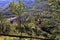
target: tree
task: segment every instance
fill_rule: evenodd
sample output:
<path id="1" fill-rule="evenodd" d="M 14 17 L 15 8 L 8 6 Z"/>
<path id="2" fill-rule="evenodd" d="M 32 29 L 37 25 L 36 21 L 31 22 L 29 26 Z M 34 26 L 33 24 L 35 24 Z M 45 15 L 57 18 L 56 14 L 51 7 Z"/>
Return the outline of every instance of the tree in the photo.
<path id="1" fill-rule="evenodd" d="M 4 16 L 2 12 L 0 12 L 0 33 L 3 34 L 9 34 L 10 30 L 10 25 L 5 21 L 8 21 L 6 17 Z"/>
<path id="2" fill-rule="evenodd" d="M 25 6 L 21 1 L 20 3 L 20 0 L 19 1 L 19 2 L 15 4 L 14 2 L 10 2 L 10 7 L 12 12 L 16 14 L 18 17 L 18 21 L 21 22 L 21 16 L 23 12 L 24 14 Z M 20 26 L 20 23 L 19 24 Z"/>
<path id="3" fill-rule="evenodd" d="M 21 2 L 20 1 L 20 0 L 18 1 L 19 2 L 15 4 L 14 2 L 10 2 L 10 7 L 12 12 L 16 14 L 18 17 L 17 18 L 18 26 L 21 27 L 22 26 L 21 23 L 21 15 L 24 13 L 25 9 L 25 5 Z M 22 33 L 21 31 L 21 35 L 22 37 Z"/>
<path id="4" fill-rule="evenodd" d="M 45 16 L 47 16 L 51 15 L 52 17 L 48 19 L 46 17 L 44 23 L 41 25 L 44 25 L 48 27 L 48 29 L 52 29 L 49 31 L 52 33 L 52 37 L 51 34 L 49 38 L 54 37 L 52 38 L 58 39 L 59 37 L 56 35 L 60 35 L 60 34 L 56 34 L 59 33 L 60 32 L 59 28 L 60 29 L 59 25 L 60 27 L 60 20 L 59 22 L 60 18 L 60 2 L 59 4 L 60 1 L 58 0 L 48 0 L 47 3 L 48 8 L 47 9 L 49 10 L 45 11 Z M 58 33 L 56 33 L 56 32 L 57 32 Z M 59 39 L 59 40 L 60 40 L 60 39 Z"/>
<path id="5" fill-rule="evenodd" d="M 0 33 L 3 33 L 4 27 L 4 22 L 5 18 L 3 14 L 2 13 L 1 11 L 0 14 Z"/>

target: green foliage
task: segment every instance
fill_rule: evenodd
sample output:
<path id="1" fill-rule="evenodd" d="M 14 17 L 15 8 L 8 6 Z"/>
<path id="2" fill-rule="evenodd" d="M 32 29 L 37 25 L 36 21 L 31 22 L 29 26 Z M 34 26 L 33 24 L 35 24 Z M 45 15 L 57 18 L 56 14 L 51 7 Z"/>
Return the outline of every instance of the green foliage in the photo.
<path id="1" fill-rule="evenodd" d="M 24 12 L 25 8 L 25 5 L 21 2 L 19 1 L 18 3 L 10 2 L 10 6 L 12 13 L 13 11 L 16 15 L 20 15 Z"/>
<path id="2" fill-rule="evenodd" d="M 46 22 L 49 28 L 49 25 L 53 26 L 53 25 L 56 26 L 54 27 L 54 30 L 52 30 L 52 31 L 50 30 L 53 34 L 52 36 L 54 36 L 55 39 L 56 39 L 57 35 L 60 35 L 60 34 L 55 33 L 58 32 L 59 33 L 60 32 L 60 30 L 57 30 L 60 29 L 59 26 L 60 25 L 60 21 L 59 20 L 60 20 L 60 5 L 59 5 L 59 2 L 60 2 L 59 0 L 48 0 L 47 6 L 48 6 L 47 14 L 46 15 L 49 14 L 49 15 L 52 15 L 52 18 L 51 19 L 49 19 L 50 21 L 46 20 Z M 45 23 L 44 24 L 46 25 Z M 51 22 L 49 23 L 49 22 Z M 42 25 L 43 25 L 43 24 Z M 59 38 L 59 37 L 58 38 Z M 60 39 L 59 40 L 60 40 Z"/>
<path id="3" fill-rule="evenodd" d="M 8 22 L 4 22 L 5 20 L 5 18 L 1 13 L 0 16 L 0 22 L 1 20 L 0 24 L 1 26 L 0 27 L 0 31 L 5 34 L 11 34 L 15 35 L 28 36 L 35 36 L 43 38 L 53 38 L 57 40 L 60 40 L 60 6 L 59 2 L 60 2 L 59 0 L 48 0 L 47 3 L 48 8 L 47 9 L 49 10 L 47 10 L 43 13 L 39 15 L 35 16 L 31 15 L 28 16 L 28 19 L 27 17 L 24 24 L 19 24 L 19 25 L 18 27 L 17 23 L 14 22 L 13 24 L 10 24 L 8 20 Z M 22 14 L 25 10 L 25 5 L 21 2 L 19 0 L 19 2 L 15 4 L 16 3 L 12 2 L 10 4 L 11 11 L 15 13 L 17 16 L 21 16 Z M 44 20 L 40 23 L 42 24 L 39 24 L 37 20 L 34 19 L 37 19 L 40 18 Z M 12 40 L 24 40 L 26 39 L 15 38 L 17 39 L 13 38 L 12 37 Z M 11 40 L 11 39 L 11 38 L 6 39 L 5 37 L 5 40 Z M 34 40 L 32 39 L 27 39 L 30 40 Z M 3 28 L 3 32 L 2 30 Z M 36 10 L 36 9 L 35 8 L 35 10 Z M 2 29 L 1 30 L 1 28 L 2 28 Z M 3 20 L 4 20 L 4 21 L 3 21 Z"/>
<path id="4" fill-rule="evenodd" d="M 3 20 L 4 22 L 5 18 L 2 14 L 1 12 L 0 15 L 0 32 L 1 34 L 4 27 L 4 25 L 2 24 L 4 24 Z"/>

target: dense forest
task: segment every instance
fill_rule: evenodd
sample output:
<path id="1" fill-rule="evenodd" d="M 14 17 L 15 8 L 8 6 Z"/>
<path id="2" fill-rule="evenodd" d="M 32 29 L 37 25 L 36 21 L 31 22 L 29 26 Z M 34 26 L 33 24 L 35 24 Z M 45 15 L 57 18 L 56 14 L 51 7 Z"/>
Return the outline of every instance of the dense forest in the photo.
<path id="1" fill-rule="evenodd" d="M 46 38 L 51 39 L 60 40 L 60 1 L 58 0 L 47 0 L 46 3 L 47 1 L 46 6 L 47 7 L 45 11 L 44 9 L 41 13 L 41 7 L 40 9 L 36 9 L 36 8 L 34 5 L 30 10 L 30 12 L 28 12 L 29 10 L 26 11 L 25 8 L 26 10 L 26 6 L 24 5 L 25 4 L 19 1 L 18 3 L 11 2 L 9 3 L 10 9 L 9 11 L 15 14 L 13 15 L 16 15 L 16 18 L 15 19 L 11 19 L 11 20 L 5 17 L 6 16 L 2 14 L 4 13 L 0 12 L 0 34 L 14 35 L 20 36 L 18 35 L 23 36 L 29 36 L 33 37 Z M 0 40 L 37 40 L 39 39 L 27 38 L 21 38 L 11 37 L 5 36 L 7 37 L 3 36 L 0 36 Z M 43 1 L 45 0 L 40 0 Z"/>

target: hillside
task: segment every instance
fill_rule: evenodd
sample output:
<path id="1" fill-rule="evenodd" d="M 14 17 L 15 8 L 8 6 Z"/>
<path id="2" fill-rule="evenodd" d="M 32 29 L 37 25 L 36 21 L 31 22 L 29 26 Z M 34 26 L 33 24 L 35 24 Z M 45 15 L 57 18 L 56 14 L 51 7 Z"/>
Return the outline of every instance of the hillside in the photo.
<path id="1" fill-rule="evenodd" d="M 8 4 L 7 2 L 7 6 L 2 7 L 1 9 L 2 9 L 0 13 L 0 40 L 60 40 L 60 1 L 58 0 L 47 0 L 49 1 L 45 0 L 38 0 L 32 1 L 34 0 L 30 1 L 32 0 L 26 0 L 28 1 L 24 0 L 25 1 L 22 0 L 16 3 L 15 3 L 16 0 L 15 1 L 13 0 L 14 2 L 12 2 L 8 1 L 10 2 L 8 6 Z M 31 2 L 32 5 L 30 5 Z M 2 6 L 5 4 L 1 5 Z M 25 3 L 26 1 L 26 5 Z"/>

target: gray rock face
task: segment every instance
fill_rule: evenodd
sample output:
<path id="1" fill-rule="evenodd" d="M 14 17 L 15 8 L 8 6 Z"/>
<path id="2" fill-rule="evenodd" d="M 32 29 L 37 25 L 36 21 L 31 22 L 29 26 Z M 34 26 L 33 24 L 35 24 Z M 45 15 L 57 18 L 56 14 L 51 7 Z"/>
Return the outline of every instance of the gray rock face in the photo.
<path id="1" fill-rule="evenodd" d="M 48 1 L 46 1 L 42 0 L 44 1 L 40 0 L 35 0 L 35 5 L 31 8 L 35 8 L 33 9 L 29 9 L 26 11 L 30 14 L 34 15 L 38 15 L 42 12 L 48 9 L 47 8 L 46 2 Z"/>
<path id="2" fill-rule="evenodd" d="M 46 7 L 46 3 L 47 1 L 35 0 L 35 8 L 38 9 L 45 9 Z"/>

